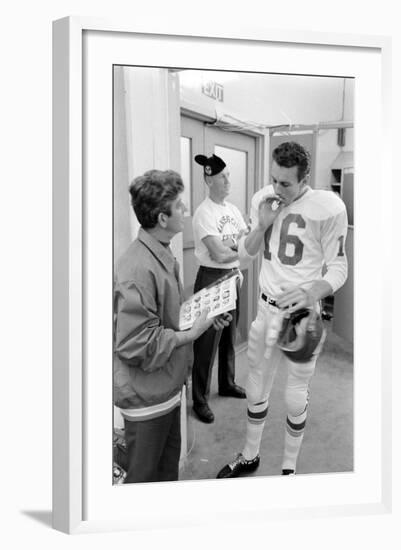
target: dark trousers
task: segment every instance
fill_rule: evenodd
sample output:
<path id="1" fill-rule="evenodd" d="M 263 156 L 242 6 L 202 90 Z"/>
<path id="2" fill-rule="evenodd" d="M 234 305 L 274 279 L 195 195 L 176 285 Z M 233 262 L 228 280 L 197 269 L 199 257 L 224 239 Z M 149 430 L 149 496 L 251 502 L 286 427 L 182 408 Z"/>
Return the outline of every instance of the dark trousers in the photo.
<path id="1" fill-rule="evenodd" d="M 194 405 L 202 405 L 207 403 L 209 397 L 212 368 L 218 347 L 218 390 L 223 392 L 234 385 L 235 371 L 235 349 L 236 329 L 239 317 L 239 284 L 237 284 L 237 298 L 236 309 L 230 312 L 233 318 L 230 325 L 221 330 L 217 331 L 212 327 L 203 333 L 194 343 L 194 360 L 192 374 L 192 396 Z M 194 287 L 194 292 L 197 292 L 233 270 L 202 267 L 201 265 L 197 274 Z"/>
<path id="2" fill-rule="evenodd" d="M 153 419 L 142 421 L 129 421 L 125 419 L 125 436 L 127 448 L 128 470 L 124 483 L 168 481 L 174 481 L 178 480 L 179 463 L 181 444 L 180 419 L 180 407 L 176 406 L 171 412 Z"/>

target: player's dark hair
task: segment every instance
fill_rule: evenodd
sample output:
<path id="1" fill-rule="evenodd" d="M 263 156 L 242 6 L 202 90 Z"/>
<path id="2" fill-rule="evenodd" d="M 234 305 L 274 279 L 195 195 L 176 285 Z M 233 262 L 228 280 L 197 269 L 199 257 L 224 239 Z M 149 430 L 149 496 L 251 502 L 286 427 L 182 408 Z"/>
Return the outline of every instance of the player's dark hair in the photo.
<path id="1" fill-rule="evenodd" d="M 309 152 L 302 147 L 299 143 L 291 141 L 292 142 L 284 142 L 274 149 L 272 155 L 273 160 L 280 166 L 290 168 L 294 166 L 298 167 L 297 175 L 300 182 L 310 171 L 310 165 L 311 161 Z"/>
<path id="2" fill-rule="evenodd" d="M 157 170 L 151 170 L 144 173 L 145 174 L 134 179 L 130 186 L 129 190 L 131 197 L 131 203 L 138 220 L 141 225 L 144 229 L 151 229 L 157 225 L 159 213 L 163 213 L 171 217 L 171 204 L 184 189 L 184 187 L 181 176 L 177 172 L 170 170 L 163 171 Z"/>

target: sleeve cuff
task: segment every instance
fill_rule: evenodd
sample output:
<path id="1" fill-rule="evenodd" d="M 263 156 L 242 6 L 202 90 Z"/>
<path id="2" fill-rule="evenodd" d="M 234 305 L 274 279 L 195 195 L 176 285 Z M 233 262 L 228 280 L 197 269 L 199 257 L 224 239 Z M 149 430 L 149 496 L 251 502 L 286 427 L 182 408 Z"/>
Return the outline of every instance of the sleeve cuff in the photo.
<path id="1" fill-rule="evenodd" d="M 346 279 L 346 275 L 344 275 L 341 273 L 334 273 L 328 272 L 324 275 L 323 280 L 330 284 L 332 288 L 334 293 L 343 285 Z"/>

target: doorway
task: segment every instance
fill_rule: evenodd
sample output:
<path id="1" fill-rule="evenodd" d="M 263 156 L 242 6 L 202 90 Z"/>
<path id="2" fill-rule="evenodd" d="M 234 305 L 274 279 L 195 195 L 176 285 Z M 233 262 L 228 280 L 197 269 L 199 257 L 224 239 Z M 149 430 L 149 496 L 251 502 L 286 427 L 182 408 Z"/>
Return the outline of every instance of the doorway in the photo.
<path id="1" fill-rule="evenodd" d="M 196 209 L 207 195 L 207 189 L 203 177 L 203 168 L 194 161 L 195 154 L 204 154 L 210 157 L 213 153 L 224 159 L 230 171 L 231 191 L 227 200 L 237 206 L 247 222 L 252 197 L 256 190 L 256 166 L 257 138 L 252 136 L 236 132 L 224 131 L 217 127 L 210 126 L 207 122 L 182 115 L 181 120 L 181 172 L 185 186 L 184 198 L 187 208 L 183 237 L 183 256 L 184 288 L 187 296 L 193 293 L 193 287 L 198 267 L 194 252 L 194 243 L 192 225 L 192 216 Z M 256 314 L 257 289 L 257 267 L 254 262 L 246 269 L 242 270 L 244 278 L 240 294 L 240 320 L 238 326 L 237 345 L 238 349 L 246 344 L 250 325 Z"/>

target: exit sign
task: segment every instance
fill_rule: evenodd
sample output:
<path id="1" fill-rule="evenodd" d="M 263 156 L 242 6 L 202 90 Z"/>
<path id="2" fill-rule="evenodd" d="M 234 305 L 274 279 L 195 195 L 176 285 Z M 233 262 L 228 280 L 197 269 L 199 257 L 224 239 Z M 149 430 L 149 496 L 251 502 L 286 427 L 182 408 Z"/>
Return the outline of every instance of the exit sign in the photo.
<path id="1" fill-rule="evenodd" d="M 202 85 L 202 92 L 209 97 L 210 97 L 221 102 L 223 101 L 224 97 L 224 90 L 223 85 L 213 81 L 209 81 Z"/>

